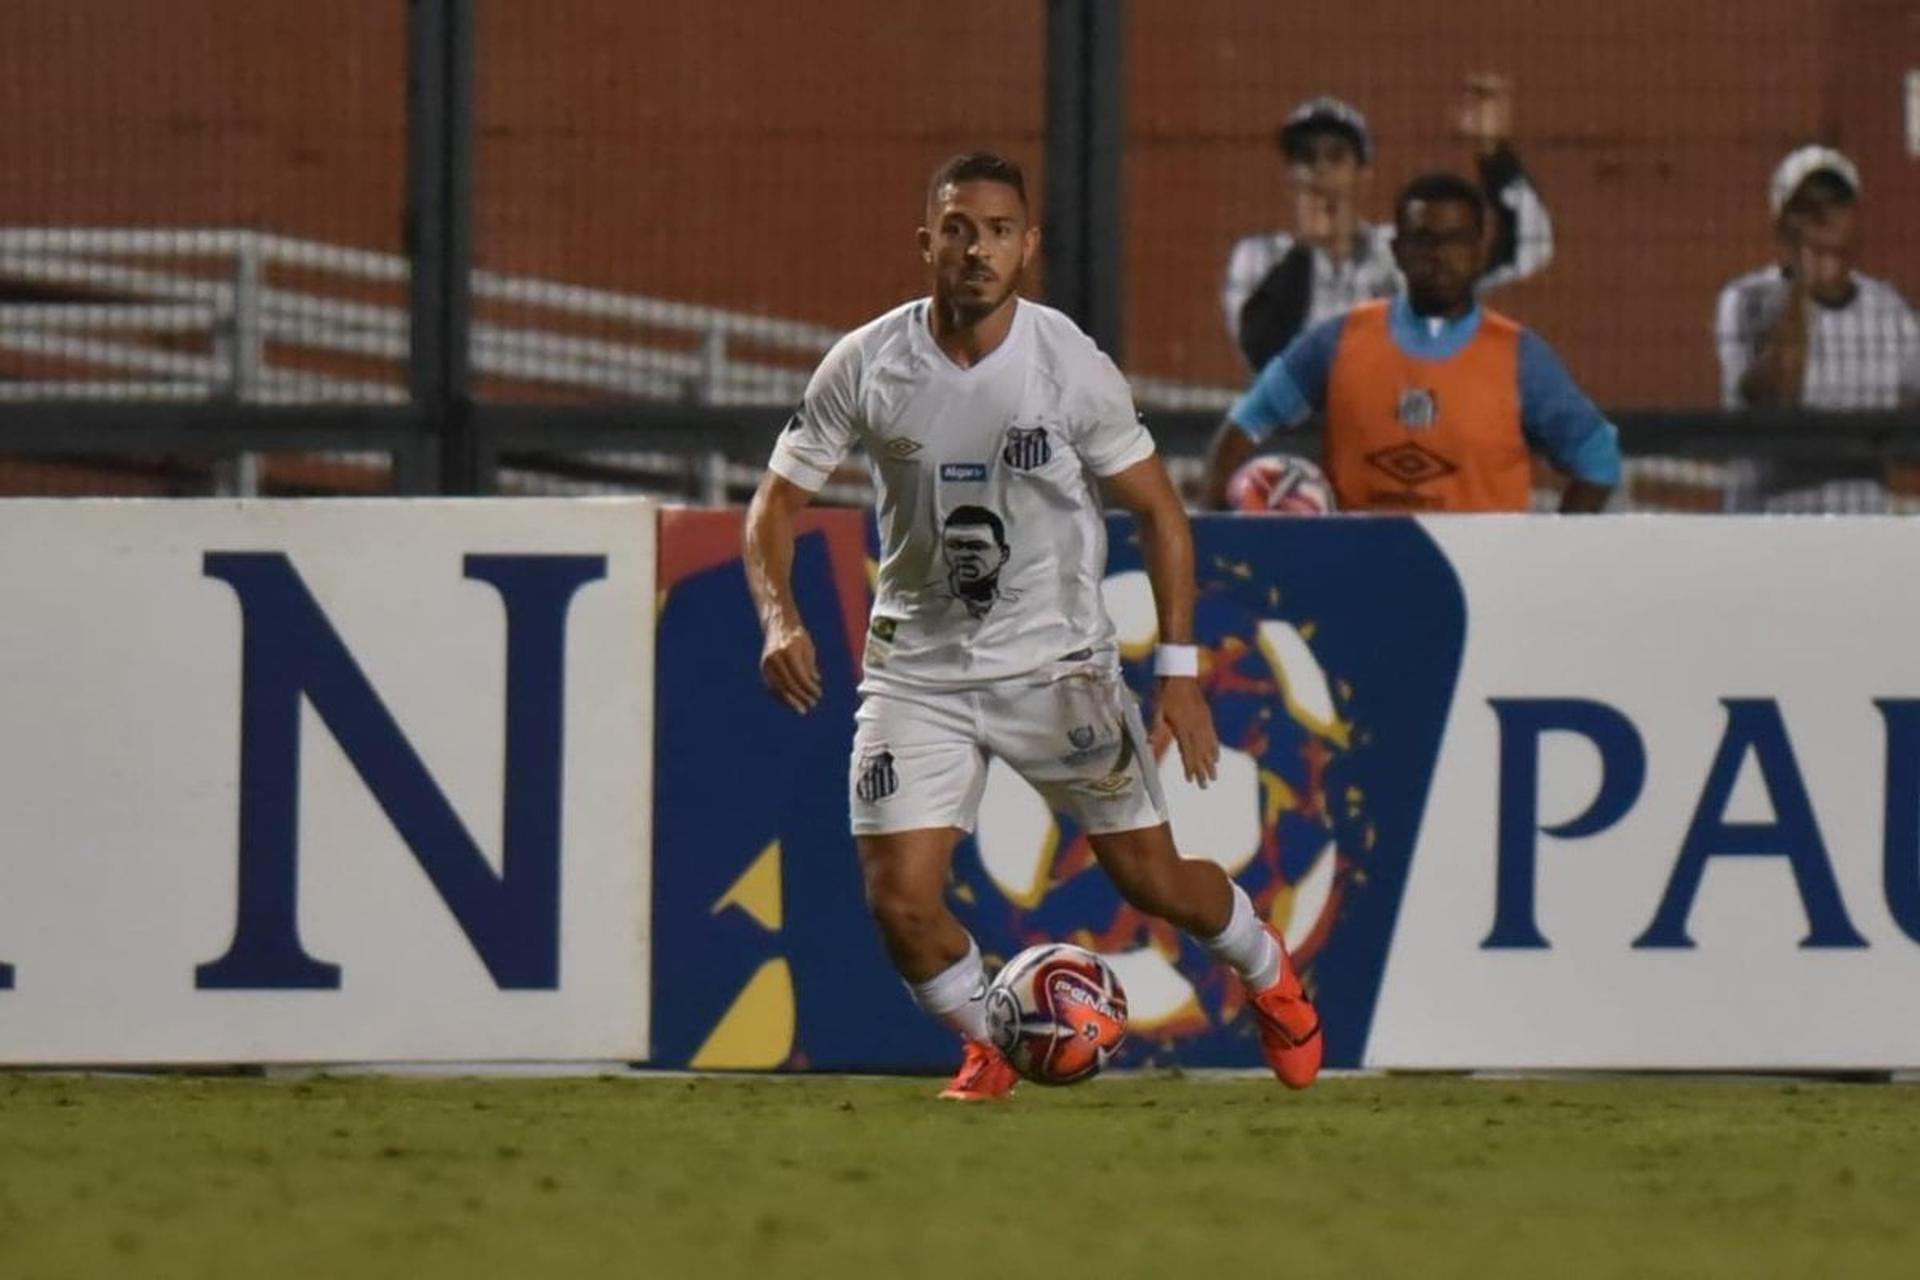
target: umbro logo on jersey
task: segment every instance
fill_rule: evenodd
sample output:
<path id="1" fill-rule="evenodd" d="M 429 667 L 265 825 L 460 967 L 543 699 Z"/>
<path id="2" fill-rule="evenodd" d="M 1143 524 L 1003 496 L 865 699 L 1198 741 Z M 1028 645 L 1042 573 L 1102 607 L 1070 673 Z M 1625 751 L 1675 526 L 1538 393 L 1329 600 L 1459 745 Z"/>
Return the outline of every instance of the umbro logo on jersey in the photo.
<path id="1" fill-rule="evenodd" d="M 1047 431 L 1044 427 L 1027 428 L 1009 427 L 1002 457 L 1008 465 L 1018 470 L 1033 470 L 1046 464 L 1053 455 Z"/>
<path id="2" fill-rule="evenodd" d="M 1457 467 L 1447 459 L 1415 443 L 1408 442 L 1364 455 L 1367 462 L 1406 486 L 1419 486 L 1441 478 L 1456 471 Z"/>
<path id="3" fill-rule="evenodd" d="M 905 460 L 918 453 L 924 447 L 920 442 L 907 437 L 894 437 L 883 444 L 882 451 L 895 460 Z"/>
<path id="4" fill-rule="evenodd" d="M 942 463 L 939 472 L 939 479 L 944 482 L 983 482 L 987 479 L 988 471 L 986 464 L 980 463 Z"/>
<path id="5" fill-rule="evenodd" d="M 891 752 L 881 751 L 866 760 L 864 769 L 856 785 L 856 795 L 862 802 L 871 803 L 885 800 L 898 790 L 898 778 L 894 766 L 894 758 Z"/>

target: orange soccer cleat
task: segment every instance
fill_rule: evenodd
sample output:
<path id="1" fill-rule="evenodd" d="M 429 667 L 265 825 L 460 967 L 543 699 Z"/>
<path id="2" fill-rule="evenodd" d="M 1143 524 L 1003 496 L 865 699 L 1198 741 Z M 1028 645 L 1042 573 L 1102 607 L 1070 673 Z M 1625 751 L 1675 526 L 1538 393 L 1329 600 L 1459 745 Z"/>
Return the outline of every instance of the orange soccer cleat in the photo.
<path id="1" fill-rule="evenodd" d="M 1011 1094 L 1019 1078 L 1017 1071 L 999 1050 L 987 1042 L 968 1039 L 965 1043 L 965 1057 L 955 1076 L 938 1095 L 941 1100 L 982 1101 L 1004 1098 Z"/>
<path id="2" fill-rule="evenodd" d="M 1264 926 L 1281 950 L 1280 974 L 1274 983 L 1260 992 L 1247 993 L 1260 1038 L 1263 1057 L 1282 1083 L 1293 1089 L 1304 1089 L 1313 1083 L 1320 1069 L 1324 1045 L 1318 1013 L 1305 995 L 1279 931 L 1270 924 Z"/>

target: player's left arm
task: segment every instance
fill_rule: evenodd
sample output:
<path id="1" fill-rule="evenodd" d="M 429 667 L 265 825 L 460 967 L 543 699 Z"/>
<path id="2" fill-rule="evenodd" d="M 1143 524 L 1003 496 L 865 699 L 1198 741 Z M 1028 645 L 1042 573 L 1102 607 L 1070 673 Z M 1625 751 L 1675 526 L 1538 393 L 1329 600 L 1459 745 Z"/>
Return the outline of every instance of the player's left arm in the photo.
<path id="1" fill-rule="evenodd" d="M 1140 544 L 1155 602 L 1161 643 L 1171 645 L 1191 645 L 1195 585 L 1193 544 L 1190 520 L 1159 455 L 1153 453 L 1104 479 L 1111 497 L 1137 519 Z M 1185 776 L 1204 787 L 1216 777 L 1220 745 L 1197 675 L 1161 676 L 1157 683 L 1152 737 L 1157 751 L 1170 735 L 1179 749 Z"/>
<path id="2" fill-rule="evenodd" d="M 1072 429 L 1075 448 L 1084 463 L 1107 487 L 1109 497 L 1136 517 L 1143 556 L 1155 600 L 1161 643 L 1191 646 L 1193 605 L 1195 596 L 1193 541 L 1186 510 L 1134 405 L 1126 379 L 1104 354 L 1096 353 L 1072 381 L 1077 396 Z M 1154 747 L 1160 751 L 1169 735 L 1178 743 L 1186 776 L 1205 785 L 1215 777 L 1219 752 L 1217 736 L 1196 675 L 1160 678 L 1155 696 Z"/>
<path id="3" fill-rule="evenodd" d="M 1622 460 L 1617 430 L 1576 386 L 1549 345 L 1530 329 L 1520 334 L 1519 383 L 1523 432 L 1530 445 L 1541 452 L 1569 479 L 1559 508 L 1563 514 L 1600 512 L 1621 480 Z"/>

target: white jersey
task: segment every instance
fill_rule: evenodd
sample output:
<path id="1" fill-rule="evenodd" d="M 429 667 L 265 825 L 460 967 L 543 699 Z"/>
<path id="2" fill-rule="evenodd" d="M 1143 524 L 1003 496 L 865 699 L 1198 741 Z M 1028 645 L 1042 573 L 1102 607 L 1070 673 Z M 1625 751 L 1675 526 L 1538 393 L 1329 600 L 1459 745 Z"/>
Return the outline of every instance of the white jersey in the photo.
<path id="1" fill-rule="evenodd" d="M 1853 297 L 1844 307 L 1829 307 L 1810 300 L 1806 306 L 1808 341 L 1800 400 L 1803 407 L 1825 410 L 1891 409 L 1920 399 L 1920 327 L 1903 297 L 1889 283 L 1855 272 Z M 1722 404 L 1731 410 L 1745 407 L 1739 384 L 1765 347 L 1788 303 L 1789 281 L 1777 264 L 1741 276 L 1722 289 L 1716 308 L 1715 333 L 1721 368 Z"/>
<path id="2" fill-rule="evenodd" d="M 874 483 L 881 555 L 862 691 L 896 685 L 942 688 L 974 686 L 1027 674 L 1084 649 L 1095 656 L 1115 651 L 1114 631 L 1099 594 L 1107 557 L 1103 508 L 1093 476 L 1110 477 L 1150 456 L 1155 449 L 1119 370 L 1071 320 L 1052 308 L 1019 299 L 1009 334 L 1000 346 L 971 368 L 961 368 L 936 346 L 928 326 L 929 299 L 898 307 L 846 336 L 826 355 L 772 453 L 771 470 L 805 489 L 816 492 L 857 443 L 866 449 Z"/>

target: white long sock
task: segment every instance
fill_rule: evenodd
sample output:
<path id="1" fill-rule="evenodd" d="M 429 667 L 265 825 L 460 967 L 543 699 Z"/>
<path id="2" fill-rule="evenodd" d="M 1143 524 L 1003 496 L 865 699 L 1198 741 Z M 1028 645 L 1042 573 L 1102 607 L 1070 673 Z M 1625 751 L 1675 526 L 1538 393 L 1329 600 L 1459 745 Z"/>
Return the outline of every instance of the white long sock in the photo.
<path id="1" fill-rule="evenodd" d="M 1239 973 L 1251 991 L 1261 991 L 1272 985 L 1279 977 L 1282 953 L 1279 945 L 1263 926 L 1248 895 L 1238 884 L 1231 884 L 1232 910 L 1227 926 L 1216 937 L 1199 939 L 1213 956 Z"/>
<path id="2" fill-rule="evenodd" d="M 980 951 L 975 941 L 969 936 L 967 953 L 963 958 L 925 982 L 907 984 L 917 1006 L 945 1025 L 971 1040 L 986 1040 L 988 1036 L 986 1005 L 987 980 Z"/>

